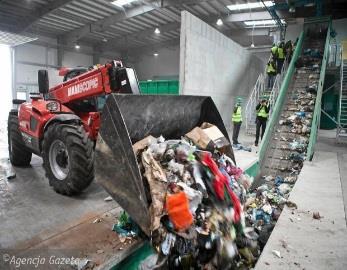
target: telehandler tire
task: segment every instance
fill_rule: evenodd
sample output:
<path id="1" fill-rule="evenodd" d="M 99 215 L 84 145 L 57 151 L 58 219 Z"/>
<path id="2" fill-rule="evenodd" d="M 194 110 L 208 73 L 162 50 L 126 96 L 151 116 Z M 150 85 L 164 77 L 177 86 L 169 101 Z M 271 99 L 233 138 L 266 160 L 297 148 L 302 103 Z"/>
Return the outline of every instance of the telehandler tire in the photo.
<path id="1" fill-rule="evenodd" d="M 88 136 L 83 127 L 79 125 L 66 124 L 62 123 L 54 123 L 46 129 L 42 146 L 42 152 L 43 164 L 49 183 L 57 193 L 70 196 L 81 192 L 88 187 L 94 178 L 94 143 Z"/>
<path id="2" fill-rule="evenodd" d="M 8 141 L 9 157 L 12 165 L 17 166 L 29 166 L 31 161 L 32 155 L 32 154 L 27 148 L 24 143 L 22 135 L 19 129 L 18 117 L 17 113 L 19 112 L 13 110 L 9 113 L 8 120 Z"/>

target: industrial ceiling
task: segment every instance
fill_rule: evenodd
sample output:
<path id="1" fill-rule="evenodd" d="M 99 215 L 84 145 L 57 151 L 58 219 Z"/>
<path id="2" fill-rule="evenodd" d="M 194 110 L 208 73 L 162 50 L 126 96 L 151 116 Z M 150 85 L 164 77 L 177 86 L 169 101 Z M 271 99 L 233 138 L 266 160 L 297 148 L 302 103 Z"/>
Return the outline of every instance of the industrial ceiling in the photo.
<path id="1" fill-rule="evenodd" d="M 227 8 L 228 5 L 248 3 L 244 0 L 151 0 L 116 0 L 127 4 L 117 6 L 110 0 L 0 0 L 0 30 L 18 34 L 29 34 L 33 37 L 37 35 L 58 38 L 58 45 L 68 47 L 88 45 L 100 53 L 115 51 L 132 53 L 143 52 L 149 49 L 178 45 L 179 41 L 180 29 L 180 14 L 182 10 L 186 10 L 209 23 L 244 46 L 249 46 L 253 42 L 257 45 L 270 45 L 273 38 L 268 34 L 277 27 L 264 26 L 247 28 L 243 22 L 248 20 L 273 19 L 264 7 L 242 10 L 231 10 Z M 310 2 L 320 2 L 326 12 L 335 12 L 337 17 L 341 17 L 340 13 L 345 14 L 346 8 L 342 0 L 328 1 L 293 1 L 297 7 L 297 14 L 302 13 L 314 12 L 315 8 Z M 279 10 L 282 18 L 288 19 L 289 22 L 297 17 L 295 14 L 288 13 L 286 9 Z M 280 5 L 287 5 L 291 1 L 277 0 L 273 3 Z M 222 25 L 215 24 L 219 18 L 223 21 Z M 157 27 L 161 33 L 154 33 Z"/>

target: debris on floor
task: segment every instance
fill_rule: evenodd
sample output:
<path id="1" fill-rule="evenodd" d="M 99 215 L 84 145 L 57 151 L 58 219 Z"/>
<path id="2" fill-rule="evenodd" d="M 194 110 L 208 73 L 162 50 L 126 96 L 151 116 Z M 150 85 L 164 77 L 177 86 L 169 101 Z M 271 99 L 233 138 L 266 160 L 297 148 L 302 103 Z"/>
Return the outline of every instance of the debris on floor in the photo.
<path id="1" fill-rule="evenodd" d="M 323 218 L 320 214 L 319 212 L 313 212 L 313 219 L 321 220 L 319 219 Z"/>
<path id="2" fill-rule="evenodd" d="M 86 258 L 83 259 L 74 261 L 72 265 L 73 269 L 80 270 L 89 270 L 94 269 L 95 265 L 96 264 L 92 261 Z"/>
<path id="3" fill-rule="evenodd" d="M 11 168 L 12 169 L 7 169 L 6 172 L 6 178 L 9 180 L 16 178 L 16 174 L 14 170 Z"/>
<path id="4" fill-rule="evenodd" d="M 114 231 L 123 239 L 127 238 L 133 238 L 139 235 L 139 228 L 133 220 L 129 216 L 124 210 L 118 219 L 118 221 L 116 225 L 115 223 L 112 229 Z M 121 241 L 124 242 L 126 241 Z"/>
<path id="5" fill-rule="evenodd" d="M 94 225 L 95 223 L 99 223 L 103 220 L 99 218 L 98 218 L 93 221 Z"/>
<path id="6" fill-rule="evenodd" d="M 241 144 L 235 144 L 232 146 L 234 150 L 241 150 L 245 151 L 250 152 L 252 151 L 251 147 L 248 147 Z"/>
<path id="7" fill-rule="evenodd" d="M 110 196 L 107 197 L 103 200 L 107 202 L 108 202 L 113 200 L 114 199 Z"/>
<path id="8" fill-rule="evenodd" d="M 281 258 L 281 254 L 280 251 L 276 250 L 272 250 L 272 253 L 279 258 Z"/>

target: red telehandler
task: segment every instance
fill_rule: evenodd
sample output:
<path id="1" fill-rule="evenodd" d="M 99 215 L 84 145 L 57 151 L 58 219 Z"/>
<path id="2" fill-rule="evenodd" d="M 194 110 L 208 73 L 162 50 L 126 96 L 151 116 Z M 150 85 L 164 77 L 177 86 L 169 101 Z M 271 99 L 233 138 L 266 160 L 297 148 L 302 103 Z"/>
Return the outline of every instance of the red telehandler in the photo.
<path id="1" fill-rule="evenodd" d="M 71 195 L 82 191 L 90 184 L 94 177 L 94 148 L 100 125 L 100 112 L 107 96 L 111 93 L 124 93 L 139 94 L 138 82 L 133 69 L 124 67 L 120 61 L 113 61 L 101 66 L 91 69 L 81 68 L 61 70 L 60 75 L 64 75 L 64 82 L 50 89 L 48 85 L 48 74 L 46 70 L 39 70 L 38 75 L 39 93 L 31 93 L 31 102 L 24 102 L 20 104 L 18 110 L 13 110 L 9 113 L 8 122 L 8 137 L 10 161 L 15 166 L 29 166 L 33 153 L 42 156 L 44 168 L 50 184 L 56 192 L 66 195 Z"/>
<path id="2" fill-rule="evenodd" d="M 143 182 L 142 172 L 133 149 L 133 144 L 150 135 L 156 137 L 163 136 L 167 139 L 177 139 L 201 124 L 207 122 L 217 126 L 226 138 L 230 141 L 221 117 L 211 97 L 179 95 L 139 95 L 138 81 L 134 69 L 123 67 L 122 62 L 114 61 L 88 71 L 85 67 L 71 70 L 63 70 L 60 75 L 64 75 L 64 82 L 48 90 L 48 71 L 40 70 L 38 74 L 39 92 L 31 96 L 31 102 L 25 102 L 19 105 L 19 109 L 10 111 L 8 123 L 9 149 L 11 163 L 16 166 L 29 166 L 33 152 L 42 157 L 44 168 L 50 184 L 56 192 L 67 195 L 71 195 L 81 192 L 90 184 L 94 177 L 134 220 L 146 234 L 150 235 L 150 224 L 148 186 Z M 234 160 L 233 150 L 229 146 L 226 153 Z"/>

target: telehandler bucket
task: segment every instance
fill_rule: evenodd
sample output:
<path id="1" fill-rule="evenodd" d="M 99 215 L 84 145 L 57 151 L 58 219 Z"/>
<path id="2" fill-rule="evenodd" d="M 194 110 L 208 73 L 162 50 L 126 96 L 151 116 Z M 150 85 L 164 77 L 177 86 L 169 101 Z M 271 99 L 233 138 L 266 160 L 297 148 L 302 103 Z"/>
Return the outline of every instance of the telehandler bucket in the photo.
<path id="1" fill-rule="evenodd" d="M 124 95 L 112 94 L 107 97 L 105 105 L 101 114 L 101 125 L 95 151 L 95 163 L 96 181 L 102 185 L 106 190 L 132 218 L 140 227 L 146 235 L 150 236 L 150 219 L 147 199 L 138 163 L 132 147 L 134 143 L 150 135 L 157 137 L 161 135 L 166 139 L 179 139 L 195 127 L 199 126 L 204 122 L 208 122 L 217 126 L 227 139 L 230 140 L 220 115 L 211 97 L 197 96 Z M 230 146 L 227 150 L 229 156 L 234 160 L 232 148 Z"/>

